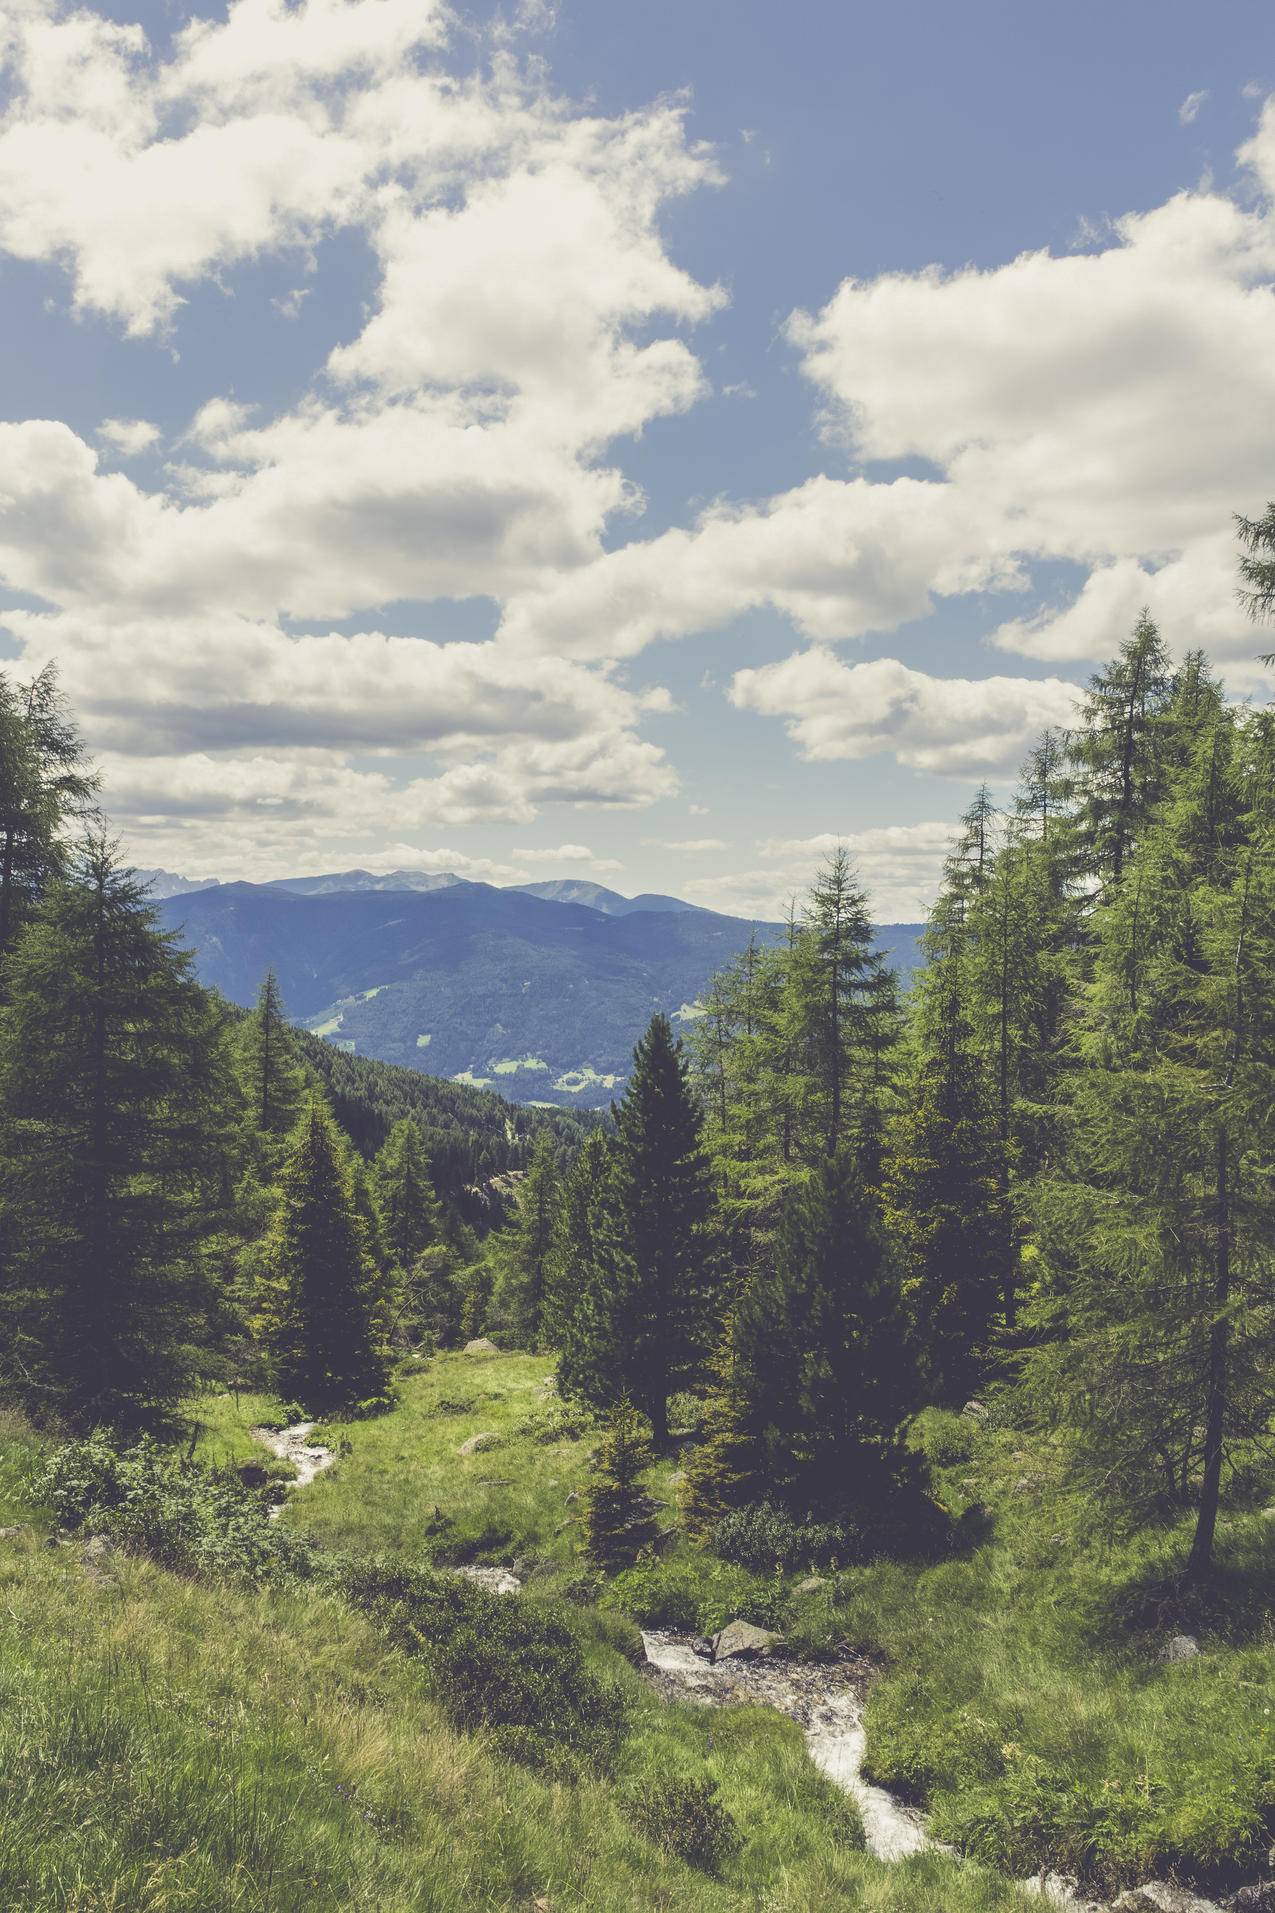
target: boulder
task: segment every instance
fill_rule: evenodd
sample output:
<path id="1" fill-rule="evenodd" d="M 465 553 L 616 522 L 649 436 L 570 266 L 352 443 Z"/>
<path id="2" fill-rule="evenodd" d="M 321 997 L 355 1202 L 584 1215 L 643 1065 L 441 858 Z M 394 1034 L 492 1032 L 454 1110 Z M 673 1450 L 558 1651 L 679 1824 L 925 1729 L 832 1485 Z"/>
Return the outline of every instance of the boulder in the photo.
<path id="1" fill-rule="evenodd" d="M 975 1398 L 965 1403 L 961 1411 L 962 1415 L 981 1422 L 986 1419 L 988 1412 L 985 1404 Z"/>
<path id="2" fill-rule="evenodd" d="M 29 1531 L 25 1526 L 6 1526 L 0 1527 L 0 1539 L 13 1539 Z"/>
<path id="3" fill-rule="evenodd" d="M 813 1593 L 826 1585 L 824 1577 L 813 1574 L 804 1578 L 796 1587 L 795 1592 L 800 1595 Z"/>
<path id="4" fill-rule="evenodd" d="M 500 1353 L 495 1344 L 488 1338 L 480 1337 L 471 1340 L 465 1344 L 463 1352 L 469 1356 L 495 1354 Z"/>
<path id="5" fill-rule="evenodd" d="M 475 1433 L 461 1444 L 457 1451 L 460 1456 L 469 1456 L 499 1444 L 501 1439 L 498 1433 L 492 1431 Z"/>
<path id="6" fill-rule="evenodd" d="M 1275 1879 L 1264 1882 L 1254 1882 L 1241 1887 L 1232 1897 L 1231 1905 L 1235 1913 L 1275 1913 Z"/>
<path id="7" fill-rule="evenodd" d="M 712 1639 L 712 1660 L 716 1662 L 729 1658 L 758 1658 L 768 1655 L 781 1638 L 778 1634 L 738 1619 L 730 1623 Z"/>
<path id="8" fill-rule="evenodd" d="M 517 1576 L 508 1569 L 497 1566 L 464 1566 L 454 1570 L 457 1574 L 494 1593 L 502 1595 L 519 1594 L 522 1585 Z"/>
<path id="9" fill-rule="evenodd" d="M 1161 1661 L 1167 1664 L 1176 1664 L 1192 1660 L 1200 1654 L 1199 1642 L 1193 1637 L 1185 1634 L 1171 1638 L 1163 1647 L 1160 1654 Z"/>
<path id="10" fill-rule="evenodd" d="M 1151 1882 L 1122 1893 L 1113 1904 L 1113 1913 L 1221 1913 L 1216 1903 L 1200 1898 L 1185 1888 L 1169 1882 Z"/>

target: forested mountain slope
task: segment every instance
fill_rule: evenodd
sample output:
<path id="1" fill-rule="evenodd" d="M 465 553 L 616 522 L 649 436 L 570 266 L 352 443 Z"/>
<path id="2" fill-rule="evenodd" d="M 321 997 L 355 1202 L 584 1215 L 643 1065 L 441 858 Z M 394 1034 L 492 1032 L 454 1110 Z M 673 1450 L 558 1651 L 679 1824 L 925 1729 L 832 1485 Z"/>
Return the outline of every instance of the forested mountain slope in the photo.
<path id="1" fill-rule="evenodd" d="M 503 1092 L 515 1100 L 588 1108 L 607 1105 L 627 1074 L 633 1044 L 657 1009 L 688 1026 L 709 977 L 748 943 L 778 941 L 782 928 L 697 910 L 632 909 L 625 915 L 484 885 L 455 884 L 429 891 L 326 891 L 304 896 L 289 888 L 233 883 L 160 901 L 159 916 L 195 951 L 198 976 L 236 1003 L 250 1003 L 267 968 L 276 972 L 290 1015 L 343 1049 Z M 893 926 L 881 939 L 905 972 L 915 957 L 912 926 Z"/>

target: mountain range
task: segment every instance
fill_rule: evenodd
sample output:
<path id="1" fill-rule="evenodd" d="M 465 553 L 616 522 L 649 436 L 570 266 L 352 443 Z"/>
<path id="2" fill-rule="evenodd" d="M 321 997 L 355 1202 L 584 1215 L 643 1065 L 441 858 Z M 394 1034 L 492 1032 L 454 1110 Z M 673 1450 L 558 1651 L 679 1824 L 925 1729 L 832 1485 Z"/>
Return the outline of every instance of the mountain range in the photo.
<path id="1" fill-rule="evenodd" d="M 783 925 L 721 915 L 666 896 L 626 897 L 587 881 L 567 879 L 502 888 L 441 873 L 354 871 L 264 883 L 212 882 L 198 888 L 167 873 L 140 872 L 161 917 L 193 950 L 200 979 L 238 1004 L 252 1003 L 265 970 L 274 969 L 293 1020 L 344 1050 L 501 1092 L 515 1102 L 574 1108 L 604 1107 L 623 1088 L 634 1044 L 657 1008 L 684 1030 L 694 1021 L 706 982 L 755 935 L 766 943 L 785 934 Z M 882 926 L 878 939 L 906 979 L 916 963 L 920 925 Z"/>

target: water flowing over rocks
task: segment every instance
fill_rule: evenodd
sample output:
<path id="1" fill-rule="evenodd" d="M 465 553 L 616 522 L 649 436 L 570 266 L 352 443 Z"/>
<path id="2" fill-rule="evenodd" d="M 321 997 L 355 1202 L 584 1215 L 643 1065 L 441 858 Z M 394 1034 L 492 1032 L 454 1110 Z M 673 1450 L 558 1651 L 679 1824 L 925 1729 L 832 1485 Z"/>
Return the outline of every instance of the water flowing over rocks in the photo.
<path id="1" fill-rule="evenodd" d="M 295 1481 L 287 1485 L 291 1488 L 300 1488 L 308 1485 L 337 1459 L 334 1451 L 322 1445 L 310 1443 L 308 1438 L 317 1424 L 313 1421 L 303 1421 L 280 1430 L 257 1428 L 252 1431 L 254 1437 L 278 1458 L 292 1464 L 296 1472 Z M 281 1503 L 271 1508 L 271 1518 L 276 1519 L 283 1509 Z"/>
<path id="2" fill-rule="evenodd" d="M 862 1709 L 867 1685 L 875 1669 L 868 1658 L 847 1653 L 832 1663 L 805 1663 L 783 1657 L 780 1638 L 753 1627 L 747 1633 L 763 1637 L 748 1655 L 721 1653 L 720 1643 L 748 1625 L 734 1621 L 713 1642 L 656 1630 L 642 1630 L 642 1640 L 652 1680 L 668 1699 L 689 1699 L 710 1705 L 767 1704 L 797 1721 L 804 1730 L 808 1752 L 819 1769 L 854 1798 L 861 1813 L 868 1853 L 890 1863 L 923 1851 L 954 1852 L 929 1834 L 925 1815 L 863 1778 L 867 1741 Z M 1153 1882 L 1121 1895 L 1113 1904 L 1088 1898 L 1077 1882 L 1052 1872 L 1015 1883 L 1023 1895 L 1074 1913 L 1223 1913 L 1218 1905 L 1172 1883 Z M 1247 1904 L 1241 1891 L 1229 1904 L 1236 1912 Z"/>

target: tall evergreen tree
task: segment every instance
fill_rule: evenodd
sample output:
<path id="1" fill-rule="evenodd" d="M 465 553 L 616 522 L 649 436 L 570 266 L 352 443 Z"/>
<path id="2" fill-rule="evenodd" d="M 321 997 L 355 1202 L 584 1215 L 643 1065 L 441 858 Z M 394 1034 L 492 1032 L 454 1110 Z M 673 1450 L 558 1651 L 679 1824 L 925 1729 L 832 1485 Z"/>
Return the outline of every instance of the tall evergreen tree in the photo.
<path id="1" fill-rule="evenodd" d="M 14 684 L 6 674 L 0 672 L 0 959 L 34 912 L 47 883 L 67 869 L 66 827 L 88 812 L 98 781 L 89 768 L 77 728 L 68 715 L 53 665 L 48 665 L 25 688 Z"/>
<path id="2" fill-rule="evenodd" d="M 695 1538 L 706 1539 L 720 1520 L 733 1508 L 750 1498 L 755 1480 L 756 1446 L 749 1429 L 748 1406 L 739 1378 L 733 1316 L 725 1324 L 721 1341 L 710 1366 L 698 1438 L 682 1465 L 681 1506 L 685 1528 Z"/>
<path id="3" fill-rule="evenodd" d="M 239 1066 L 249 1124 L 269 1167 L 275 1166 L 282 1143 L 292 1132 L 303 1104 L 306 1082 L 274 972 L 268 971 L 260 987 L 256 1007 L 243 1024 L 239 1047 Z"/>
<path id="4" fill-rule="evenodd" d="M 586 1548 L 591 1559 L 602 1568 L 615 1569 L 630 1565 L 657 1534 L 654 1505 L 641 1480 L 654 1461 L 649 1426 L 627 1396 L 622 1396 L 609 1414 L 594 1461 L 594 1471 L 585 1496 Z"/>
<path id="5" fill-rule="evenodd" d="M 613 1191 L 612 1158 L 607 1138 L 598 1130 L 589 1135 L 564 1178 L 556 1219 L 543 1318 L 545 1339 L 559 1350 L 558 1385 L 563 1395 L 579 1397 L 600 1408 L 614 1402 L 614 1380 L 620 1371 L 633 1267 L 619 1240 L 619 1222 Z"/>
<path id="6" fill-rule="evenodd" d="M 530 1350 L 544 1345 L 546 1296 L 552 1284 L 556 1241 L 556 1227 L 561 1191 L 556 1148 L 547 1131 L 538 1137 L 529 1168 L 517 1191 L 515 1213 L 510 1226 L 494 1240 L 496 1277 L 489 1322 L 494 1333 L 510 1346 Z"/>
<path id="7" fill-rule="evenodd" d="M 1079 800 L 1077 823 L 1079 843 L 1087 847 L 1087 869 L 1103 884 L 1120 881 L 1135 840 L 1165 792 L 1166 713 L 1173 689 L 1168 657 L 1157 627 L 1145 609 L 1116 659 L 1090 681 L 1080 722 L 1069 740 Z"/>
<path id="8" fill-rule="evenodd" d="M 848 1151 L 819 1163 L 805 1188 L 790 1194 L 769 1267 L 743 1292 L 735 1323 L 736 1374 L 765 1479 L 798 1511 L 844 1516 L 883 1506 L 912 1471 L 900 1436 L 904 1422 L 920 1403 L 898 1273 L 890 1258 L 873 1199 Z"/>
<path id="9" fill-rule="evenodd" d="M 270 1354 L 278 1392 L 320 1411 L 376 1396 L 384 1390 L 388 1377 L 386 1298 L 358 1216 L 348 1151 L 322 1099 L 313 1092 L 288 1145 L 280 1179 L 278 1208 L 267 1240 L 259 1328 Z"/>
<path id="10" fill-rule="evenodd" d="M 1039 1239 L 1053 1270 L 1053 1290 L 1037 1305 L 1042 1341 L 1028 1369 L 1028 1397 L 1081 1430 L 1075 1465 L 1091 1490 L 1137 1513 L 1162 1500 L 1191 1507 L 1197 1516 L 1190 1569 L 1199 1576 L 1210 1566 L 1225 1460 L 1233 1445 L 1265 1429 L 1275 1404 L 1275 1168 L 1271 1142 L 1271 1085 L 1275 1078 L 1275 767 L 1267 724 L 1222 717 L 1198 739 L 1190 766 L 1129 865 L 1124 883 L 1098 916 L 1095 970 L 1082 1024 L 1080 1066 L 1069 1079 L 1066 1158 L 1037 1188 Z"/>
<path id="11" fill-rule="evenodd" d="M 7 1007 L 0 1023 L 0 1140 L 6 1169 L 1 1204 L 9 1386 L 37 1409 L 56 1410 L 79 1422 L 136 1420 L 179 1395 L 199 1368 L 210 1306 L 209 1275 L 224 1188 L 231 1091 L 218 1020 L 172 935 L 159 930 L 138 886 L 118 867 L 112 846 L 96 838 L 75 855 L 69 879 L 55 878 L 3 965 Z"/>

